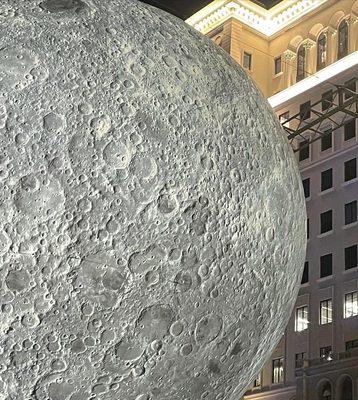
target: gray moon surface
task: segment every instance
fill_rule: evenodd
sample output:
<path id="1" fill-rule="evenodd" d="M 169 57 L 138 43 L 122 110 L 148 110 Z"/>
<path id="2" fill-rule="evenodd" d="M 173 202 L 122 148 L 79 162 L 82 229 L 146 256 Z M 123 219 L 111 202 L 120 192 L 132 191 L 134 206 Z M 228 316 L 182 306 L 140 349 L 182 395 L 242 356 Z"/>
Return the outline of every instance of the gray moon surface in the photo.
<path id="1" fill-rule="evenodd" d="M 226 53 L 184 23 L 163 12 L 131 0 L 1 0 L 0 7 L 0 400 L 214 400 L 239 399 L 261 368 L 282 335 L 295 301 L 304 264 L 306 236 L 304 198 L 295 159 L 278 121 L 252 81 Z"/>

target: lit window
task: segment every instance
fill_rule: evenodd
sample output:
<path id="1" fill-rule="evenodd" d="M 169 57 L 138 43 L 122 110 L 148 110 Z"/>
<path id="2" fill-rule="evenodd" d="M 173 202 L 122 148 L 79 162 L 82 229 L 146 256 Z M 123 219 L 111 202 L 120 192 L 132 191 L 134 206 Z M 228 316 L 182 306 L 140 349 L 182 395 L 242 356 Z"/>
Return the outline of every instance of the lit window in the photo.
<path id="1" fill-rule="evenodd" d="M 321 140 L 321 151 L 323 151 L 327 150 L 332 147 L 332 133 L 331 129 L 324 131 Z"/>
<path id="2" fill-rule="evenodd" d="M 352 223 L 357 222 L 357 201 L 355 200 L 351 202 L 346 204 L 345 205 L 345 225 L 351 224 Z"/>
<path id="3" fill-rule="evenodd" d="M 275 58 L 274 62 L 275 64 L 275 75 L 276 75 L 282 72 L 282 60 L 280 55 L 279 57 Z"/>
<path id="4" fill-rule="evenodd" d="M 329 189 L 332 188 L 333 184 L 333 172 L 332 168 L 329 169 L 321 172 L 321 191 L 324 191 Z"/>
<path id="5" fill-rule="evenodd" d="M 338 29 L 338 59 L 340 59 L 344 57 L 348 54 L 348 24 L 346 20 L 345 20 L 343 21 L 342 21 Z"/>
<path id="6" fill-rule="evenodd" d="M 353 317 L 358 315 L 358 293 L 357 291 L 345 294 L 344 305 L 344 318 L 348 318 Z"/>
<path id="7" fill-rule="evenodd" d="M 330 346 L 320 347 L 320 357 L 328 360 L 332 360 L 332 347 Z"/>
<path id="8" fill-rule="evenodd" d="M 329 210 L 325 212 L 320 214 L 320 222 L 321 228 L 320 233 L 322 234 L 331 231 L 333 228 L 333 211 L 331 210 Z"/>
<path id="9" fill-rule="evenodd" d="M 349 160 L 344 163 L 344 177 L 345 181 L 349 181 L 356 178 L 357 176 L 357 163 L 356 158 Z"/>
<path id="10" fill-rule="evenodd" d="M 304 330 L 308 329 L 308 306 L 303 306 L 296 309 L 295 329 L 296 332 L 300 332 Z"/>
<path id="11" fill-rule="evenodd" d="M 355 138 L 356 136 L 356 120 L 357 119 L 353 118 L 344 125 L 344 140 L 347 141 Z"/>
<path id="12" fill-rule="evenodd" d="M 308 283 L 309 279 L 309 263 L 307 260 L 304 265 L 304 270 L 302 275 L 301 284 L 303 284 Z"/>
<path id="13" fill-rule="evenodd" d="M 303 365 L 303 360 L 305 360 L 307 355 L 306 352 L 301 352 L 303 353 L 296 353 L 295 356 L 295 367 L 298 368 L 302 367 Z"/>
<path id="14" fill-rule="evenodd" d="M 304 140 L 299 143 L 299 161 L 303 161 L 309 158 L 310 151 L 309 142 L 306 140 Z"/>
<path id="15" fill-rule="evenodd" d="M 320 324 L 322 325 L 326 324 L 331 323 L 333 319 L 332 314 L 333 310 L 332 309 L 332 299 L 328 299 L 320 302 Z"/>
<path id="16" fill-rule="evenodd" d="M 306 74 L 306 50 L 304 46 L 305 45 L 301 45 L 298 51 L 297 56 L 297 72 L 296 81 L 298 82 L 305 78 Z"/>
<path id="17" fill-rule="evenodd" d="M 243 67 L 246 69 L 251 70 L 252 66 L 252 55 L 250 53 L 244 52 L 243 61 Z"/>
<path id="18" fill-rule="evenodd" d="M 318 39 L 317 44 L 317 70 L 319 70 L 325 67 L 326 66 L 327 58 L 327 38 L 325 33 L 321 33 Z"/>
<path id="19" fill-rule="evenodd" d="M 253 387 L 254 385 L 255 389 L 256 387 L 260 387 L 261 385 L 261 372 L 256 378 L 254 381 Z"/>
<path id="20" fill-rule="evenodd" d="M 357 264 L 358 259 L 357 254 L 358 253 L 358 249 L 357 244 L 345 248 L 345 270 L 346 270 L 357 267 L 358 263 Z"/>
<path id="21" fill-rule="evenodd" d="M 320 276 L 321 278 L 326 277 L 332 275 L 333 266 L 333 262 L 332 253 L 328 254 L 327 254 L 320 257 Z"/>
<path id="22" fill-rule="evenodd" d="M 305 178 L 307 179 L 302 180 L 302 182 L 304 193 L 305 198 L 309 198 L 310 196 L 310 178 Z"/>
<path id="23" fill-rule="evenodd" d="M 282 357 L 280 358 L 279 358 L 272 360 L 272 383 L 279 383 L 283 382 L 283 376 L 284 372 L 283 361 L 284 361 Z"/>

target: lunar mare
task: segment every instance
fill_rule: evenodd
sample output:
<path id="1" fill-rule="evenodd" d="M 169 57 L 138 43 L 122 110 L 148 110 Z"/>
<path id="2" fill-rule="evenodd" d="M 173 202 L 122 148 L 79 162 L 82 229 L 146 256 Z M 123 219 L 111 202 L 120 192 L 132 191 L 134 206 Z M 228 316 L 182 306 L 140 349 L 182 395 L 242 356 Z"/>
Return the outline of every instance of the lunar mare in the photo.
<path id="1" fill-rule="evenodd" d="M 0 6 L 0 267 L 0 398 L 23 400 L 86 400 L 90 399 L 153 400 L 238 399 L 259 371 L 282 334 L 293 307 L 303 267 L 306 241 L 304 200 L 295 159 L 275 116 L 251 80 L 226 53 L 176 18 L 132 0 L 2 0 Z"/>

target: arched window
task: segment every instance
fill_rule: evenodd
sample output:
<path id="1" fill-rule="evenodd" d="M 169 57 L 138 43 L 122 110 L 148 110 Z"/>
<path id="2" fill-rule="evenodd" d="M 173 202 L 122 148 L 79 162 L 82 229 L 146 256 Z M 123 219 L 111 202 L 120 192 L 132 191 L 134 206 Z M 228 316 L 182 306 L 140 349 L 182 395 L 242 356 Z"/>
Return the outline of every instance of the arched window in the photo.
<path id="1" fill-rule="evenodd" d="M 306 49 L 304 45 L 301 45 L 299 49 L 298 48 L 297 59 L 297 74 L 296 81 L 298 82 L 303 79 L 305 78 L 306 64 Z"/>
<path id="2" fill-rule="evenodd" d="M 326 67 L 327 59 L 327 37 L 325 33 L 321 33 L 318 38 L 317 45 L 317 70 L 319 70 L 325 67 Z"/>
<path id="3" fill-rule="evenodd" d="M 345 377 L 341 385 L 341 393 L 340 400 L 353 400 L 353 386 L 351 378 L 347 376 L 348 377 Z"/>
<path id="4" fill-rule="evenodd" d="M 332 391 L 331 388 L 331 384 L 328 382 L 327 382 L 322 386 L 321 387 L 319 398 L 319 400 L 331 400 L 332 398 L 332 394 L 331 396 Z"/>
<path id="5" fill-rule="evenodd" d="M 338 30 L 338 59 L 340 59 L 344 57 L 348 54 L 348 22 L 345 20 L 340 23 Z"/>

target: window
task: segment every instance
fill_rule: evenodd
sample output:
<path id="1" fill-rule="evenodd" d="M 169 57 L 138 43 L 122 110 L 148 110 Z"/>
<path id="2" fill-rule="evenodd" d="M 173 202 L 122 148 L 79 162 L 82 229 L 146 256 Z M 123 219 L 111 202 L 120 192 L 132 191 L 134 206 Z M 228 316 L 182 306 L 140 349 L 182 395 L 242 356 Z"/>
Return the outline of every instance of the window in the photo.
<path id="1" fill-rule="evenodd" d="M 272 360 L 272 383 L 279 383 L 283 382 L 283 372 L 284 374 L 283 361 L 284 361 L 282 357 L 280 358 L 279 358 Z"/>
<path id="2" fill-rule="evenodd" d="M 344 163 L 344 178 L 346 182 L 356 178 L 357 176 L 357 167 L 356 158 L 349 160 Z"/>
<path id="3" fill-rule="evenodd" d="M 324 131 L 321 140 L 321 151 L 324 151 L 332 147 L 332 133 L 331 129 Z"/>
<path id="4" fill-rule="evenodd" d="M 345 294 L 344 303 L 344 318 L 348 318 L 353 317 L 358 315 L 358 293 L 357 291 Z"/>
<path id="5" fill-rule="evenodd" d="M 324 191 L 329 189 L 332 188 L 333 184 L 333 172 L 332 168 L 329 169 L 321 172 L 321 191 Z"/>
<path id="6" fill-rule="evenodd" d="M 305 198 L 311 197 L 310 196 L 310 178 L 305 178 L 307 179 L 302 180 L 302 182 L 304 193 Z"/>
<path id="7" fill-rule="evenodd" d="M 298 332 L 308 329 L 308 306 L 303 306 L 296 309 L 296 310 L 295 331 Z"/>
<path id="8" fill-rule="evenodd" d="M 328 109 L 332 106 L 333 100 L 333 92 L 334 91 L 330 90 L 325 92 L 322 94 L 322 111 L 324 111 Z"/>
<path id="9" fill-rule="evenodd" d="M 261 372 L 256 378 L 254 381 L 253 386 L 256 388 L 261 386 Z"/>
<path id="10" fill-rule="evenodd" d="M 333 228 L 333 214 L 332 210 L 329 210 L 325 212 L 320 214 L 320 220 L 321 228 L 320 233 L 322 234 L 331 231 Z"/>
<path id="11" fill-rule="evenodd" d="M 282 60 L 280 55 L 279 57 L 275 58 L 274 62 L 275 68 L 275 75 L 276 75 L 282 72 Z"/>
<path id="12" fill-rule="evenodd" d="M 344 140 L 347 141 L 356 137 L 356 120 L 357 119 L 353 118 L 344 125 Z"/>
<path id="13" fill-rule="evenodd" d="M 299 161 L 303 161 L 309 158 L 309 150 L 310 150 L 308 141 L 306 140 L 299 142 Z"/>
<path id="14" fill-rule="evenodd" d="M 309 218 L 307 218 L 306 223 L 306 229 L 307 235 L 307 239 L 309 239 L 310 235 L 310 229 Z"/>
<path id="15" fill-rule="evenodd" d="M 351 224 L 352 223 L 357 222 L 357 202 L 356 200 L 349 203 L 345 204 L 345 225 Z"/>
<path id="16" fill-rule="evenodd" d="M 325 67 L 326 66 L 327 58 L 327 37 L 325 33 L 321 33 L 318 39 L 317 44 L 317 70 L 319 70 Z"/>
<path id="17" fill-rule="evenodd" d="M 252 66 L 252 55 L 250 53 L 244 52 L 243 61 L 243 67 L 246 69 L 251 70 Z"/>
<path id="18" fill-rule="evenodd" d="M 357 259 L 358 259 L 357 255 L 357 244 L 350 246 L 345 248 L 345 270 L 346 270 L 357 267 L 358 266 Z"/>
<path id="19" fill-rule="evenodd" d="M 322 358 L 330 360 L 332 359 L 332 347 L 330 346 L 320 347 L 320 358 Z"/>
<path id="20" fill-rule="evenodd" d="M 297 70 L 296 81 L 298 82 L 305 78 L 306 74 L 306 50 L 304 46 L 305 45 L 301 45 L 298 51 L 297 56 Z"/>
<path id="21" fill-rule="evenodd" d="M 358 348 L 358 339 L 354 340 L 348 341 L 345 343 L 346 351 L 348 351 L 354 348 Z"/>
<path id="22" fill-rule="evenodd" d="M 311 109 L 310 111 L 311 106 L 311 102 L 309 101 L 306 102 L 301 104 L 300 106 L 300 110 L 299 112 L 301 120 L 305 120 L 310 118 L 311 116 Z"/>
<path id="23" fill-rule="evenodd" d="M 352 92 L 356 92 L 356 79 L 353 79 L 346 82 L 345 83 L 346 88 L 348 89 L 345 93 L 345 100 L 347 100 L 353 97 L 353 94 L 350 93 L 350 91 Z"/>
<path id="24" fill-rule="evenodd" d="M 326 382 L 322 387 L 319 393 L 319 400 L 332 400 L 332 395 L 331 384 L 328 382 Z"/>
<path id="25" fill-rule="evenodd" d="M 332 254 L 330 253 L 331 254 L 327 254 L 320 257 L 320 276 L 321 278 L 332 275 L 332 264 L 333 266 L 332 258 Z"/>
<path id="26" fill-rule="evenodd" d="M 338 59 L 340 59 L 344 57 L 348 54 L 348 24 L 346 20 L 343 20 L 339 26 L 338 31 Z"/>
<path id="27" fill-rule="evenodd" d="M 332 305 L 332 299 L 328 299 L 320 302 L 320 325 L 331 323 L 333 319 L 332 312 L 333 312 Z"/>
<path id="28" fill-rule="evenodd" d="M 306 358 L 306 352 L 301 352 L 303 353 L 296 353 L 295 356 L 295 367 L 298 368 L 302 367 L 303 365 L 303 360 L 307 359 Z"/>
<path id="29" fill-rule="evenodd" d="M 289 118 L 289 111 L 287 111 L 285 112 L 279 116 L 279 120 L 281 124 L 284 124 Z"/>
<path id="30" fill-rule="evenodd" d="M 309 279 L 309 263 L 307 260 L 304 265 L 304 269 L 301 281 L 301 285 L 302 284 L 308 283 Z"/>

